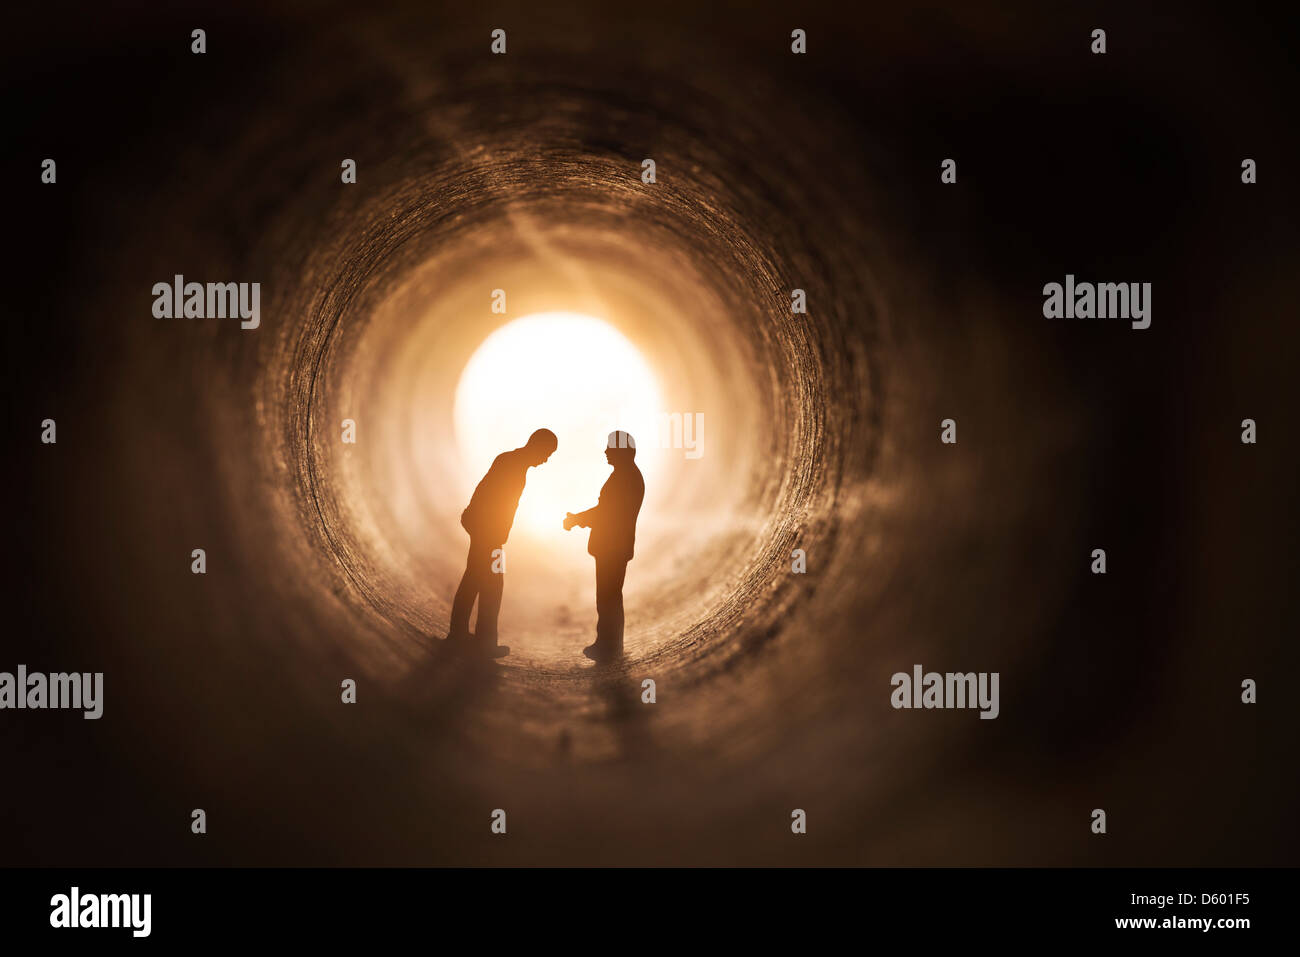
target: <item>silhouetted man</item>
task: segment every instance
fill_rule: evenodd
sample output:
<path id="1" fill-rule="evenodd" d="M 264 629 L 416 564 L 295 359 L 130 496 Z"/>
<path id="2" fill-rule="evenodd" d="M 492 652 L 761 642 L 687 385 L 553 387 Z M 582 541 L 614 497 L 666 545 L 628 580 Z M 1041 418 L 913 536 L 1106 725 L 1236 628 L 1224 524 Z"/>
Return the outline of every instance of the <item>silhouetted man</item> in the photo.
<path id="1" fill-rule="evenodd" d="M 470 646 L 469 620 L 476 598 L 479 605 L 474 637 L 479 651 L 491 657 L 503 657 L 509 653 L 509 647 L 497 645 L 497 620 L 503 592 L 504 566 L 496 563 L 512 526 L 520 497 L 525 486 L 527 469 L 544 463 L 558 447 L 557 437 L 548 429 L 539 429 L 532 434 L 525 446 L 498 455 L 476 488 L 460 522 L 471 538 L 465 571 L 453 601 L 448 640 Z"/>
<path id="2" fill-rule="evenodd" d="M 574 525 L 591 528 L 587 550 L 596 560 L 596 598 L 598 617 L 596 642 L 584 649 L 584 654 L 598 662 L 608 661 L 622 655 L 624 619 L 622 590 L 628 561 L 633 558 L 636 521 L 644 496 L 644 480 L 635 462 L 635 442 L 627 432 L 617 431 L 609 434 L 605 455 L 614 470 L 602 488 L 596 507 L 580 513 L 566 513 L 564 528 L 569 531 Z"/>

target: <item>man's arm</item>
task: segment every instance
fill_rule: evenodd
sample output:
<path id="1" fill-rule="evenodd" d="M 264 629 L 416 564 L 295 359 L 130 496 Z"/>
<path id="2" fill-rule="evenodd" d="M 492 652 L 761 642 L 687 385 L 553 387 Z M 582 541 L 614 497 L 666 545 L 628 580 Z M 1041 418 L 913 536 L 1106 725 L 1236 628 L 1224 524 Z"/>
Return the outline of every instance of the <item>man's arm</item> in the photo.
<path id="1" fill-rule="evenodd" d="M 591 527 L 592 523 L 599 518 L 600 505 L 599 501 L 597 506 L 579 513 L 567 513 L 564 523 L 565 530 L 568 530 L 575 526 L 582 527 Z"/>
<path id="2" fill-rule="evenodd" d="M 568 530 L 575 526 L 582 527 L 592 527 L 593 523 L 598 522 L 603 518 L 603 512 L 608 505 L 607 494 L 610 484 L 608 480 L 602 488 L 596 506 L 579 513 L 567 513 L 564 522 L 564 529 Z"/>

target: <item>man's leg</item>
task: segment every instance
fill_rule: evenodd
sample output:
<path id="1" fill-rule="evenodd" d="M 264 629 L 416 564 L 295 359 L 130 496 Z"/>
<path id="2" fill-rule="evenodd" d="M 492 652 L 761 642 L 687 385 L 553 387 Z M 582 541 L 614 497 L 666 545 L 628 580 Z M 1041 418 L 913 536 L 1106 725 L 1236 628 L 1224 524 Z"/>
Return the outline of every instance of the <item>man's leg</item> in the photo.
<path id="1" fill-rule="evenodd" d="M 609 654 L 622 654 L 623 648 L 624 614 L 622 589 L 624 584 L 627 561 L 605 560 L 597 558 L 596 563 L 596 584 L 598 617 L 597 630 L 597 647 Z"/>
<path id="2" fill-rule="evenodd" d="M 479 558 L 477 546 L 471 538 L 465 571 L 454 597 L 448 638 L 459 640 L 468 639 L 470 632 L 470 617 L 475 601 L 479 597 L 480 585 L 480 575 L 475 561 Z"/>
<path id="3" fill-rule="evenodd" d="M 494 573 L 493 566 L 498 560 L 491 552 L 504 547 L 500 545 L 485 546 L 479 590 L 478 615 L 476 621 L 475 634 L 481 646 L 491 651 L 497 647 L 498 635 L 498 617 L 503 594 L 504 578 L 504 570 Z"/>

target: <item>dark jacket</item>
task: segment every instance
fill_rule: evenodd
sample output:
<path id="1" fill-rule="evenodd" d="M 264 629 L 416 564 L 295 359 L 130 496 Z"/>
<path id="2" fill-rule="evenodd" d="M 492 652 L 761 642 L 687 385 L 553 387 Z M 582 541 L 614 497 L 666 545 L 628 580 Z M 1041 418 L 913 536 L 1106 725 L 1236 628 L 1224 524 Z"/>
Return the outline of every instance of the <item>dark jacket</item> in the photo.
<path id="1" fill-rule="evenodd" d="M 636 522 L 644 496 L 644 479 L 635 464 L 627 464 L 615 468 L 603 486 L 596 506 L 576 516 L 578 524 L 591 527 L 587 552 L 596 558 L 629 561 L 633 558 Z"/>
<path id="2" fill-rule="evenodd" d="M 525 486 L 527 470 L 530 466 L 527 453 L 521 448 L 498 455 L 474 492 L 468 506 L 462 514 L 461 523 L 471 537 L 493 545 L 504 544 L 512 527 L 519 500 Z"/>

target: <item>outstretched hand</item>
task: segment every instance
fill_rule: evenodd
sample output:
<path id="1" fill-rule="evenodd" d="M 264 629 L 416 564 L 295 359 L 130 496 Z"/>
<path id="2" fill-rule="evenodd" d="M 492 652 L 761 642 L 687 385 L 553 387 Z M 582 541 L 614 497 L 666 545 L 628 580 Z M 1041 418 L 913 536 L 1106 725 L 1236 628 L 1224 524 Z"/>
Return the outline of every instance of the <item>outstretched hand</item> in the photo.
<path id="1" fill-rule="evenodd" d="M 576 516 L 570 512 L 566 512 L 566 515 L 563 521 L 563 527 L 565 531 L 571 530 L 576 521 Z"/>

